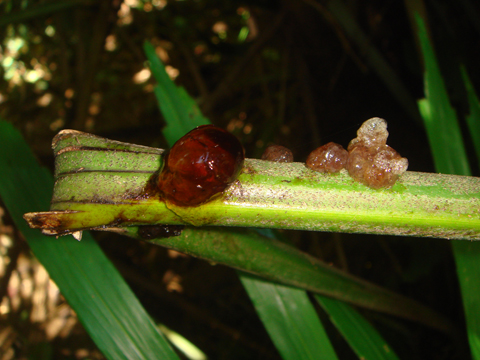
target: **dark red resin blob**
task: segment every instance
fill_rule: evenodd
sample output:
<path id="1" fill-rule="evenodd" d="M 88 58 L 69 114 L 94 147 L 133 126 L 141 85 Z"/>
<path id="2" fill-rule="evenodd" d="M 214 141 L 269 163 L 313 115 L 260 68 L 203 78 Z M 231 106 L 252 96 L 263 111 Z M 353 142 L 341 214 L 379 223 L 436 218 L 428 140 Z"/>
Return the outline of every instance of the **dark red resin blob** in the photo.
<path id="1" fill-rule="evenodd" d="M 204 203 L 215 195 L 224 191 L 237 177 L 242 169 L 244 158 L 244 149 L 236 137 L 223 129 L 210 125 L 204 125 L 196 128 L 188 133 L 178 140 L 166 155 L 164 161 L 164 166 L 158 176 L 158 189 L 165 199 L 178 206 L 194 206 Z"/>
<path id="2" fill-rule="evenodd" d="M 262 155 L 261 159 L 264 160 L 278 162 L 288 163 L 293 162 L 293 155 L 292 151 L 285 147 L 280 145 L 271 145 L 267 147 Z"/>
<path id="3" fill-rule="evenodd" d="M 334 173 L 338 172 L 345 167 L 346 163 L 347 163 L 348 153 L 342 146 L 333 142 L 329 142 L 311 152 L 308 157 L 306 162 L 306 166 L 311 169 L 320 172 Z"/>

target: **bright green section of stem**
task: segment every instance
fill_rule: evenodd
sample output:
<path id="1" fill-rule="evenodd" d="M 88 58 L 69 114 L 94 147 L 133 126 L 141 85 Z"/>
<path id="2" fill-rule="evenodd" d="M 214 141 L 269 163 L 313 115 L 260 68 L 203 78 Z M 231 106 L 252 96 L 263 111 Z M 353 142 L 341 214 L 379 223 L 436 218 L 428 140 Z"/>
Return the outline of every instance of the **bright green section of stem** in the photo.
<path id="1" fill-rule="evenodd" d="M 392 189 L 374 190 L 352 180 L 346 172 L 334 175 L 318 173 L 308 169 L 301 163 L 289 164 L 247 159 L 243 170 L 237 181 L 220 196 L 205 204 L 195 207 L 178 207 L 165 203 L 157 195 L 145 196 L 145 188 L 149 179 L 160 166 L 162 150 L 114 142 L 87 134 L 76 132 L 56 140 L 56 180 L 51 209 L 79 211 L 75 213 L 57 214 L 59 220 L 54 227 L 60 231 L 100 227 L 113 227 L 152 224 L 180 224 L 259 227 L 326 231 L 425 236 L 453 239 L 480 239 L 480 179 L 473 177 L 407 172 Z"/>

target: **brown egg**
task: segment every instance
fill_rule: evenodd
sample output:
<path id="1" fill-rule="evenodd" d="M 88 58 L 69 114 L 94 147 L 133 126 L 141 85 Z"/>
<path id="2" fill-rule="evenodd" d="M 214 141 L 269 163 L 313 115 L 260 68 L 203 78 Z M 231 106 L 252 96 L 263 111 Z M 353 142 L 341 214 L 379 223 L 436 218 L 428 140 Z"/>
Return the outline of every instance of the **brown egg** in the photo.
<path id="1" fill-rule="evenodd" d="M 271 145 L 267 147 L 262 155 L 261 159 L 263 160 L 288 163 L 293 162 L 293 153 L 287 148 L 283 146 L 277 145 Z"/>
<path id="2" fill-rule="evenodd" d="M 345 167 L 346 163 L 347 163 L 348 153 L 342 146 L 333 142 L 329 142 L 311 152 L 308 157 L 306 162 L 306 166 L 311 169 L 320 172 L 334 173 L 338 172 Z"/>

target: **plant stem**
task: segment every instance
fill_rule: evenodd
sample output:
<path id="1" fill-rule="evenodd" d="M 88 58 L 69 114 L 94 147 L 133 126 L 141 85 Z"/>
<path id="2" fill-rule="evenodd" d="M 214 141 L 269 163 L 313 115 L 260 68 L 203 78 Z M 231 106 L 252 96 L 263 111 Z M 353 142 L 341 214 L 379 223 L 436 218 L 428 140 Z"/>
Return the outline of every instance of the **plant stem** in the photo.
<path id="1" fill-rule="evenodd" d="M 56 156 L 56 180 L 51 208 L 53 212 L 25 214 L 31 226 L 42 228 L 51 234 L 59 234 L 94 228 L 106 230 L 113 227 L 160 224 L 180 224 L 274 228 L 342 232 L 421 236 L 454 239 L 480 239 L 480 179 L 472 177 L 412 172 L 406 172 L 391 189 L 374 190 L 354 181 L 346 171 L 333 175 L 314 172 L 301 163 L 277 163 L 246 158 L 244 168 L 237 181 L 215 199 L 197 207 L 180 207 L 165 203 L 156 194 L 145 195 L 146 184 L 162 162 L 162 150 L 117 142 L 70 130 L 67 135 L 61 133 L 54 141 Z"/>

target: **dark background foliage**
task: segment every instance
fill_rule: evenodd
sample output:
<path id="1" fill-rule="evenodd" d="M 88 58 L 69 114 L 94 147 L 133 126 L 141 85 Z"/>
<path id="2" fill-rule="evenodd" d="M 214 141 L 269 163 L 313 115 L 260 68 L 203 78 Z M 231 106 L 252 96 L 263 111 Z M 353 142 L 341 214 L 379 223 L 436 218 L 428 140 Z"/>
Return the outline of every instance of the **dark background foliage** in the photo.
<path id="1" fill-rule="evenodd" d="M 389 122 L 389 144 L 407 158 L 413 171 L 434 171 L 426 136 L 419 115 L 399 103 L 368 58 L 364 48 L 352 39 L 329 7 L 337 1 L 170 1 L 66 1 L 57 9 L 58 2 L 30 1 L 5 1 L 0 4 L 1 61 L 0 116 L 12 122 L 23 134 L 43 164 L 53 170 L 50 140 L 62 128 L 73 128 L 118 140 L 165 148 L 166 143 L 161 134 L 163 123 L 153 92 L 154 81 L 149 77 L 142 47 L 144 40 L 151 41 L 177 83 L 196 99 L 205 115 L 215 124 L 236 134 L 245 146 L 247 157 L 259 157 L 268 144 L 277 143 L 291 148 L 297 161 L 304 161 L 310 151 L 324 143 L 334 141 L 346 147 L 363 121 L 374 116 L 384 117 Z M 279 359 L 233 270 L 176 254 L 158 247 L 107 234 L 100 234 L 96 237 L 154 318 L 188 338 L 214 359 Z M 460 329 L 464 327 L 457 282 L 448 242 L 436 240 L 298 232 L 284 232 L 288 239 L 304 250 L 366 279 L 418 299 L 450 317 Z M 406 1 L 348 1 L 347 8 L 369 40 L 368 47 L 377 49 L 401 81 L 412 101 L 423 97 L 422 67 L 407 12 Z M 478 84 L 480 73 L 476 65 L 480 49 L 478 21 L 472 20 L 480 11 L 477 2 L 426 1 L 433 37 L 453 102 L 461 115 L 467 111 L 456 63 L 460 60 L 465 64 L 474 83 Z M 373 314 L 368 314 L 402 358 L 464 358 L 464 345 L 428 329 Z M 26 321 L 20 310 L 4 316 L 17 336 L 12 346 L 19 356 L 25 356 L 47 341 L 42 325 Z M 86 347 L 88 356 L 95 356 L 94 346 L 78 324 L 73 331 L 55 338 L 49 348 L 54 358 L 81 357 L 73 350 Z M 352 355 L 331 328 L 340 357 Z M 2 232 L 15 236 L 6 213 Z M 28 250 L 24 248 L 11 253 L 13 265 Z M 467 150 L 473 154 L 468 133 L 463 129 Z M 53 3 L 53 10 L 43 13 L 36 10 Z M 6 287 L 0 286 L 1 296 L 6 296 Z M 473 8 L 466 12 L 465 4 Z"/>

